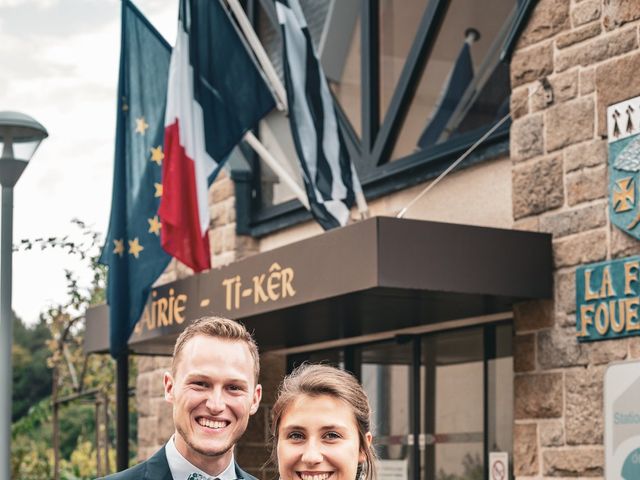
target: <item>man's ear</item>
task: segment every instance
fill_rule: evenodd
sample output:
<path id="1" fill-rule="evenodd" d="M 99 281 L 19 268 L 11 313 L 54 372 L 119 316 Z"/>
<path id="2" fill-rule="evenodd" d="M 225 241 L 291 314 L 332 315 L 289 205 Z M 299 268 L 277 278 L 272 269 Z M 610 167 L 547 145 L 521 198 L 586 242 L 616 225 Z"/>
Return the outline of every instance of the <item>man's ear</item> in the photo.
<path id="1" fill-rule="evenodd" d="M 170 372 L 166 371 L 163 376 L 164 392 L 164 396 L 166 401 L 173 404 L 174 396 L 173 398 L 174 379 Z"/>
<path id="2" fill-rule="evenodd" d="M 250 410 L 250 415 L 252 415 L 256 413 L 257 412 L 262 395 L 262 386 L 259 384 L 257 384 L 254 390 L 251 407 Z"/>

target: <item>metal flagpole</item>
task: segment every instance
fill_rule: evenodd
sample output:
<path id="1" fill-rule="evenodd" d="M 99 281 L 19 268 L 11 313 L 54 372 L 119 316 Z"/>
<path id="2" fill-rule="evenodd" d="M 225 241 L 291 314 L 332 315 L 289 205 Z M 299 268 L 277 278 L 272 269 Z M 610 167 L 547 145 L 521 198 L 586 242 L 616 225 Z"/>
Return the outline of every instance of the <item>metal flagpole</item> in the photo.
<path id="1" fill-rule="evenodd" d="M 307 196 L 303 189 L 296 183 L 290 175 L 259 140 L 255 136 L 250 130 L 245 135 L 244 139 L 258 154 L 265 162 L 284 182 L 293 192 L 308 211 L 310 208 Z"/>
<path id="2" fill-rule="evenodd" d="M 237 20 L 241 29 L 251 48 L 256 56 L 275 92 L 278 109 L 285 112 L 288 111 L 286 91 L 278 75 L 251 24 L 238 0 L 226 0 Z"/>

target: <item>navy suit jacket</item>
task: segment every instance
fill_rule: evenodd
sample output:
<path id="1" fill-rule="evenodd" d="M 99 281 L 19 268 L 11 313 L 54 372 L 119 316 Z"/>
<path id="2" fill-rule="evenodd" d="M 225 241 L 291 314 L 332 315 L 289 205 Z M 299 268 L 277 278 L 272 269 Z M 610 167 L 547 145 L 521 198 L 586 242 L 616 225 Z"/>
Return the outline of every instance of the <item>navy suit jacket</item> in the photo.
<path id="1" fill-rule="evenodd" d="M 151 458 L 139 464 L 124 471 L 112 474 L 100 480 L 173 480 L 167 460 L 164 446 L 154 454 Z M 236 475 L 239 480 L 257 480 L 256 478 L 242 470 L 237 463 L 235 465 Z"/>

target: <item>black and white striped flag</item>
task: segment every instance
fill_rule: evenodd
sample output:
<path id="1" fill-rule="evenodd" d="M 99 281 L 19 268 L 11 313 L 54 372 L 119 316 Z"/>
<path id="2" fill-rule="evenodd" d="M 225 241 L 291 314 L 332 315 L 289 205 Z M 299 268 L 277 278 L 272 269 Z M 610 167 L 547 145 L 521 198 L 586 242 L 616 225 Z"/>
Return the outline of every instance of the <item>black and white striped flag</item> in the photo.
<path id="1" fill-rule="evenodd" d="M 297 0 L 276 0 L 275 4 L 283 35 L 283 60 L 291 129 L 302 172 L 312 214 L 325 230 L 345 225 L 349 218 L 349 212 L 358 195 L 362 194 L 359 179 L 348 155 L 339 127 L 334 103 L 323 71 L 313 46 L 303 13 Z"/>

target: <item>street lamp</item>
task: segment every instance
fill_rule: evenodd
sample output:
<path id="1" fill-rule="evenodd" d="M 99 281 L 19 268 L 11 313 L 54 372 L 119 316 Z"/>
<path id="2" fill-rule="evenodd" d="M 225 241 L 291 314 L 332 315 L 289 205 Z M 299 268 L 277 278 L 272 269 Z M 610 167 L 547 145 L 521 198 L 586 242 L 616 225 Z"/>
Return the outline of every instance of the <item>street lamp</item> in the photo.
<path id="1" fill-rule="evenodd" d="M 12 394 L 12 310 L 11 306 L 12 286 L 13 188 L 42 140 L 48 136 L 46 129 L 34 119 L 25 114 L 9 111 L 0 111 L 0 183 L 1 187 L 0 240 L 0 378 L 5 378 L 5 385 L 0 390 L 0 478 L 9 479 L 11 475 L 11 446 Z"/>

